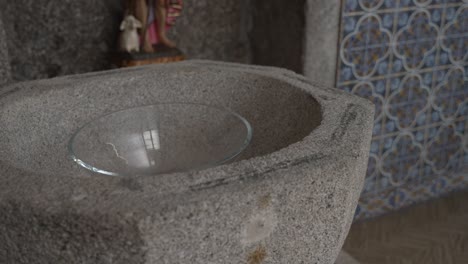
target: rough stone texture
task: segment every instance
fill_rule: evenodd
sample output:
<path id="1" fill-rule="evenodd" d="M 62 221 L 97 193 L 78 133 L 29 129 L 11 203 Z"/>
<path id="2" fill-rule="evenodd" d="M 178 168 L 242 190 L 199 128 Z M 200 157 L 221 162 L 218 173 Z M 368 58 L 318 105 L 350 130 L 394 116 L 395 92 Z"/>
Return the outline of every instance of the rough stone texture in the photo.
<path id="1" fill-rule="evenodd" d="M 335 87 L 336 80 L 335 79 L 337 67 L 339 31 L 340 19 L 340 0 L 307 0 L 306 13 L 305 39 L 304 56 L 304 67 L 303 74 L 311 80 L 319 81 L 328 86 Z"/>
<path id="2" fill-rule="evenodd" d="M 0 127 L 8 129 L 0 129 L 0 242 L 0 263 L 261 263 L 333 263 L 349 230 L 367 166 L 373 114 L 373 106 L 366 100 L 313 83 L 293 72 L 271 68 L 219 63 L 207 61 L 187 62 L 93 73 L 10 85 L 0 93 Z M 125 179 L 88 174 L 66 157 L 68 137 L 86 121 L 114 110 L 145 104 L 167 101 L 186 101 L 226 106 L 246 117 L 254 128 L 253 143 L 240 159 L 233 163 L 194 172 Z"/>
<path id="3" fill-rule="evenodd" d="M 356 260 L 350 255 L 347 252 L 343 251 L 342 250 L 338 256 L 337 261 L 336 259 L 335 264 L 358 264 L 360 263 Z"/>
<path id="4" fill-rule="evenodd" d="M 186 0 L 184 10 L 170 34 L 189 58 L 200 58 L 284 67 L 305 74 L 315 80 L 320 80 L 330 85 L 334 85 L 339 15 L 339 6 L 336 2 L 295 0 L 289 2 L 281 1 L 249 0 L 234 1 L 220 0 L 214 5 L 207 0 Z M 109 54 L 115 47 L 118 31 L 118 24 L 121 17 L 122 7 L 119 1 L 61 1 L 57 0 L 17 1 L 0 0 L 0 5 L 4 6 L 5 19 L 14 80 L 38 79 L 70 74 L 93 71 L 110 67 Z"/>
<path id="5" fill-rule="evenodd" d="M 4 20 L 8 37 L 8 46 L 10 54 L 13 78 L 19 81 L 24 80 L 48 78 L 60 75 L 74 74 L 111 68 L 110 58 L 112 51 L 115 50 L 118 33 L 118 28 L 122 15 L 123 5 L 121 1 L 109 0 L 51 0 L 17 1 L 0 0 L 0 5 L 5 16 Z M 248 0 L 236 1 L 220 0 L 214 5 L 208 0 L 186 0 L 183 12 L 175 27 L 171 32 L 172 37 L 189 58 L 199 58 L 241 62 L 248 62 L 250 54 L 247 35 L 249 19 Z"/>
<path id="6" fill-rule="evenodd" d="M 299 73 L 303 73 L 303 54 L 305 19 L 305 0 L 295 0 L 291 1 L 277 0 L 252 0 L 252 17 L 253 25 L 250 35 L 252 51 L 252 63 L 261 65 L 265 65 L 281 67 L 289 69 Z"/>
<path id="7" fill-rule="evenodd" d="M 0 11 L 0 86 L 3 84 L 7 83 L 11 78 L 11 71 L 9 58 L 8 53 L 6 38 L 6 36 L 3 24 L 2 14 Z"/>
<path id="8" fill-rule="evenodd" d="M 87 1 L 61 0 L 12 1 L 0 0 L 4 15 L 4 21 L 8 38 L 8 46 L 10 55 L 13 79 L 18 80 L 40 79 L 68 74 L 100 70 L 109 67 L 109 53 L 113 48 L 117 38 L 118 24 L 121 12 L 120 1 L 108 0 L 93 0 Z"/>
<path id="9" fill-rule="evenodd" d="M 246 63 L 250 62 L 250 49 L 248 35 L 251 25 L 249 5 L 250 0 L 218 0 L 214 2 L 211 0 L 184 0 L 184 9 L 181 17 L 179 17 L 174 28 L 170 32 L 170 36 L 175 40 L 182 51 L 191 59 L 206 59 L 226 61 Z"/>
<path id="10" fill-rule="evenodd" d="M 313 1 L 299 0 L 289 1 L 241 0 L 237 1 L 219 0 L 214 4 L 208 0 L 185 0 L 183 13 L 170 33 L 182 51 L 190 58 L 218 60 L 284 67 L 330 85 L 334 85 L 339 17 L 339 4 L 335 1 Z M 118 25 L 122 15 L 122 5 L 120 1 L 106 0 L 79 1 L 75 0 L 56 0 L 14 1 L 0 0 L 5 22 L 13 76 L 15 80 L 39 79 L 111 68 L 110 55 L 115 48 L 118 32 Z"/>

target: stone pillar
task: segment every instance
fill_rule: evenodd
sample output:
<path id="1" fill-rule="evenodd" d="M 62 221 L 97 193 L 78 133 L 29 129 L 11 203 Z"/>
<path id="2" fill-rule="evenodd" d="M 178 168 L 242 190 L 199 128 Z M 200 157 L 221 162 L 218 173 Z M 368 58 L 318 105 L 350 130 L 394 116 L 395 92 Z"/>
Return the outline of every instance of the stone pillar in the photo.
<path id="1" fill-rule="evenodd" d="M 303 74 L 311 80 L 320 82 L 328 86 L 335 87 L 335 77 L 337 68 L 338 48 L 341 0 L 307 0 L 305 11 L 306 20 L 304 36 L 304 55 Z"/>

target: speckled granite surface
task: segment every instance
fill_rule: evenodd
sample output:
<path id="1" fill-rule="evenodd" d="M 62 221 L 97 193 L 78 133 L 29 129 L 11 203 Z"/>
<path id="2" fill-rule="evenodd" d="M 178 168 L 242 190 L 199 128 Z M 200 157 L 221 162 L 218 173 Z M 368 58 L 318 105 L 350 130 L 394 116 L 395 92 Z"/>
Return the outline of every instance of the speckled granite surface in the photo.
<path id="1" fill-rule="evenodd" d="M 10 1 L 0 0 L 3 12 L 13 79 L 18 80 L 40 79 L 62 75 L 105 69 L 108 65 L 107 54 L 111 50 L 117 36 L 117 30 L 116 26 L 121 12 L 119 1 L 109 0 L 91 0 L 87 1 L 65 0 Z"/>
<path id="2" fill-rule="evenodd" d="M 122 15 L 122 1 L 108 0 L 54 0 L 16 1 L 0 0 L 0 5 L 4 14 L 5 30 L 8 36 L 7 40 L 11 63 L 13 79 L 17 81 L 35 79 L 40 79 L 63 75 L 80 73 L 110 68 L 110 52 L 114 49 L 118 35 L 118 25 Z M 171 33 L 172 38 L 176 41 L 189 58 L 199 58 L 241 62 L 249 62 L 249 51 L 247 34 L 250 20 L 243 17 L 247 14 L 248 0 L 236 1 L 220 0 L 214 5 L 207 0 L 186 0 L 183 14 Z"/>
<path id="3" fill-rule="evenodd" d="M 240 263 L 259 264 L 310 263 L 331 264 L 336 258 L 348 232 L 363 184 L 369 152 L 374 106 L 367 100 L 311 82 L 302 76 L 281 69 L 206 61 L 187 61 L 180 63 L 131 68 L 11 84 L 0 95 L 0 216 L 0 263 L 70 264 L 187 263 Z M 162 102 L 181 102 L 185 101 L 225 106 L 245 117 L 255 130 L 252 143 L 235 162 L 198 171 L 163 174 L 152 177 L 101 177 L 80 169 L 67 155 L 67 142 L 73 132 L 89 120 L 119 109 Z"/>
<path id="4" fill-rule="evenodd" d="M 246 63 L 250 61 L 250 50 L 248 37 L 248 33 L 251 27 L 249 4 L 250 0 L 218 0 L 214 1 L 210 0 L 184 0 L 184 9 L 181 17 L 178 18 L 175 26 L 170 33 L 171 37 L 177 42 L 180 49 L 191 59 L 207 59 L 227 61 Z"/>
<path id="5" fill-rule="evenodd" d="M 5 33 L 2 21 L 2 16 L 0 12 L 0 85 L 7 83 L 10 79 L 11 75 L 8 52 L 7 48 L 6 39 Z"/>

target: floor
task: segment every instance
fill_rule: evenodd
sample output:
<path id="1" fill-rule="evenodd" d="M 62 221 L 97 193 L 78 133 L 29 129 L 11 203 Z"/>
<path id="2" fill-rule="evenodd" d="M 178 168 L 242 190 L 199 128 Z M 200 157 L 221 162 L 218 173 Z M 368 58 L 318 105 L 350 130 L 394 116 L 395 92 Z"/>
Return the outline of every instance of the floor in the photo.
<path id="1" fill-rule="evenodd" d="M 433 201 L 406 209 L 375 219 L 353 224 L 343 249 L 361 264 L 468 264 L 468 191 L 461 192 Z"/>

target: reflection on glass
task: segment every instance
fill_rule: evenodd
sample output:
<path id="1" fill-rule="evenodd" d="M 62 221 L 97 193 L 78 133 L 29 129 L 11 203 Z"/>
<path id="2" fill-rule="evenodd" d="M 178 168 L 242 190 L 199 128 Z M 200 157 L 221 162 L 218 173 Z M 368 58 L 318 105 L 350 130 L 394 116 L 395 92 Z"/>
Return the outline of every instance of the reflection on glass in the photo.
<path id="1" fill-rule="evenodd" d="M 227 109 L 200 104 L 176 103 L 168 103 L 134 108 L 112 113 L 97 119 L 79 129 L 71 139 L 69 146 L 70 154 L 74 161 L 86 169 L 106 175 L 117 176 L 128 176 L 151 175 L 201 169 L 221 164 L 233 158 L 246 148 L 252 136 L 252 130 L 249 123 L 241 116 Z"/>
<path id="2" fill-rule="evenodd" d="M 143 137 L 144 143 L 146 147 L 147 153 L 147 160 L 149 161 L 149 165 L 154 166 L 155 166 L 156 162 L 154 158 L 154 155 L 150 152 L 152 151 L 156 151 L 160 149 L 160 143 L 159 134 L 157 129 L 153 129 L 153 130 L 144 131 L 143 133 Z"/>

